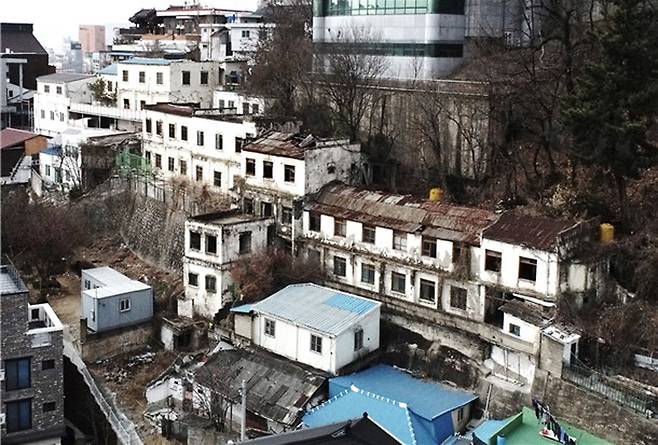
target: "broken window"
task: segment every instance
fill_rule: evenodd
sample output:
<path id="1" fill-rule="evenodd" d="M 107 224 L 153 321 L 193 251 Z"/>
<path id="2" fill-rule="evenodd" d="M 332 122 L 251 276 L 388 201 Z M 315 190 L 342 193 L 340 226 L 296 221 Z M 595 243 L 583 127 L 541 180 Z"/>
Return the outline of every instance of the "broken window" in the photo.
<path id="1" fill-rule="evenodd" d="M 256 168 L 255 159 L 251 158 L 247 158 L 246 161 L 246 168 L 245 172 L 246 176 L 255 176 Z"/>
<path id="2" fill-rule="evenodd" d="M 436 239 L 428 237 L 422 236 L 422 255 L 427 257 L 436 258 L 437 254 L 437 244 Z"/>
<path id="3" fill-rule="evenodd" d="M 436 283 L 433 281 L 424 279 L 420 279 L 419 299 L 424 302 L 436 303 Z"/>
<path id="4" fill-rule="evenodd" d="M 363 329 L 357 329 L 354 333 L 354 351 L 359 351 L 363 348 L 363 344 L 364 334 Z"/>
<path id="5" fill-rule="evenodd" d="M 284 168 L 284 181 L 294 183 L 295 181 L 295 167 L 290 165 L 285 165 Z"/>
<path id="6" fill-rule="evenodd" d="M 282 224 L 288 225 L 292 223 L 293 216 L 293 212 L 292 208 L 288 207 L 282 207 L 281 210 L 281 220 Z"/>
<path id="7" fill-rule="evenodd" d="M 375 227 L 363 225 L 362 228 L 362 242 L 371 244 L 375 244 Z"/>
<path id="8" fill-rule="evenodd" d="M 201 234 L 197 232 L 190 231 L 189 233 L 190 241 L 190 249 L 197 250 L 201 250 Z"/>
<path id="9" fill-rule="evenodd" d="M 363 263 L 361 265 L 361 282 L 372 285 L 375 283 L 375 267 L 373 264 Z"/>
<path id="10" fill-rule="evenodd" d="M 259 112 L 259 104 L 254 103 L 253 105 L 252 103 L 252 114 L 258 114 Z"/>
<path id="11" fill-rule="evenodd" d="M 206 275 L 205 278 L 205 289 L 207 292 L 214 293 L 216 292 L 216 277 L 212 275 Z"/>
<path id="12" fill-rule="evenodd" d="M 310 347 L 311 351 L 321 354 L 322 354 L 322 337 L 312 334 L 311 335 L 311 343 Z"/>
<path id="13" fill-rule="evenodd" d="M 403 232 L 394 231 L 393 236 L 393 249 L 402 251 L 406 251 L 407 247 L 407 234 Z"/>
<path id="14" fill-rule="evenodd" d="M 341 277 L 345 277 L 346 275 L 346 259 L 341 257 L 335 256 L 334 255 L 333 262 L 333 271 L 334 275 Z"/>
<path id="15" fill-rule="evenodd" d="M 188 285 L 191 286 L 197 287 L 198 285 L 198 274 L 189 272 L 191 273 L 188 273 Z"/>
<path id="16" fill-rule="evenodd" d="M 265 335 L 272 337 L 275 337 L 276 328 L 276 324 L 275 320 L 267 319 L 265 319 L 265 324 L 264 331 Z"/>
<path id="17" fill-rule="evenodd" d="M 309 230 L 315 232 L 320 232 L 320 226 L 321 228 L 320 219 L 320 214 L 312 212 L 310 212 L 309 215 Z"/>
<path id="18" fill-rule="evenodd" d="M 182 71 L 182 84 L 185 85 L 190 85 L 190 71 Z"/>
<path id="19" fill-rule="evenodd" d="M 207 253 L 216 254 L 217 252 L 217 237 L 213 235 L 206 235 L 206 251 Z"/>
<path id="20" fill-rule="evenodd" d="M 243 201 L 243 213 L 248 214 L 253 214 L 254 212 L 254 203 L 253 199 L 249 198 L 244 198 Z"/>
<path id="21" fill-rule="evenodd" d="M 516 336 L 520 337 L 520 326 L 515 324 L 511 324 L 510 322 L 509 329 L 509 333 Z"/>
<path id="22" fill-rule="evenodd" d="M 334 221 L 334 236 L 339 237 L 345 237 L 346 235 L 346 221 L 342 219 L 335 218 Z"/>
<path id="23" fill-rule="evenodd" d="M 486 250 L 485 257 L 485 270 L 495 272 L 500 272 L 501 268 L 502 253 L 490 250 Z"/>
<path id="24" fill-rule="evenodd" d="M 518 275 L 519 279 L 535 282 L 536 281 L 537 265 L 537 260 L 523 257 L 519 257 L 519 271 Z"/>
<path id="25" fill-rule="evenodd" d="M 270 179 L 274 178 L 273 177 L 273 163 L 268 161 L 263 161 L 263 178 Z"/>
<path id="26" fill-rule="evenodd" d="M 242 254 L 247 254 L 251 252 L 251 233 L 252 232 L 248 231 L 247 232 L 243 232 L 239 234 L 239 253 Z"/>
<path id="27" fill-rule="evenodd" d="M 467 308 L 467 289 L 462 288 L 455 286 L 450 286 L 450 306 L 457 309 L 466 310 Z"/>
<path id="28" fill-rule="evenodd" d="M 391 291 L 404 294 L 406 293 L 406 275 L 401 273 L 395 272 L 391 272 Z"/>

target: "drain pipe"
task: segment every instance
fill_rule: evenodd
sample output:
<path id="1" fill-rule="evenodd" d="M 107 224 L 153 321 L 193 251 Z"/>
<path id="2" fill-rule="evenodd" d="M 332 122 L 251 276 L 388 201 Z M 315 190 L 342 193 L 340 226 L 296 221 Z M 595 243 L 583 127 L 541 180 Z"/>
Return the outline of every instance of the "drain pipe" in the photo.
<path id="1" fill-rule="evenodd" d="M 241 385 L 241 418 L 240 433 L 241 441 L 246 441 L 246 384 L 245 380 L 242 380 Z"/>

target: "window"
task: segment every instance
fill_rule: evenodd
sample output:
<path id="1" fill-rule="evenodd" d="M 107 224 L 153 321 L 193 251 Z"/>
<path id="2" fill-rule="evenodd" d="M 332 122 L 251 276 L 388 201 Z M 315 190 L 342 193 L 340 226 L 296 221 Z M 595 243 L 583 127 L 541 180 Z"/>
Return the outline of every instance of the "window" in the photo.
<path id="1" fill-rule="evenodd" d="M 452 255 L 452 262 L 455 263 L 459 262 L 460 259 L 462 255 L 462 245 L 457 243 L 458 242 L 453 242 Z"/>
<path id="2" fill-rule="evenodd" d="M 169 124 L 168 127 L 168 137 L 172 139 L 175 139 L 176 131 L 175 131 L 176 129 L 175 124 Z"/>
<path id="3" fill-rule="evenodd" d="M 457 415 L 457 421 L 460 422 L 463 420 L 464 416 L 464 409 L 463 407 L 459 409 Z"/>
<path id="4" fill-rule="evenodd" d="M 42 363 L 42 370 L 47 370 L 56 368 L 55 367 L 55 360 L 53 359 L 49 359 L 47 360 L 43 360 Z"/>
<path id="5" fill-rule="evenodd" d="M 187 165 L 186 161 L 180 160 L 179 164 L 180 166 L 180 174 L 183 175 L 187 175 Z"/>
<path id="6" fill-rule="evenodd" d="M 156 122 L 156 134 L 160 136 L 162 136 L 163 132 L 163 127 L 162 129 L 163 123 L 163 122 L 159 120 L 157 121 Z"/>
<path id="7" fill-rule="evenodd" d="M 420 288 L 419 297 L 420 301 L 434 303 L 436 302 L 436 282 L 424 279 L 420 279 Z"/>
<path id="8" fill-rule="evenodd" d="M 140 110 L 141 110 L 145 109 L 146 103 L 144 100 L 140 100 Z"/>
<path id="9" fill-rule="evenodd" d="M 265 335 L 272 337 L 275 337 L 276 328 L 276 324 L 275 320 L 267 319 L 265 319 L 265 326 L 264 331 Z"/>
<path id="10" fill-rule="evenodd" d="M 363 342 L 364 334 L 363 329 L 357 329 L 354 333 L 354 351 L 360 351 L 363 347 Z"/>
<path id="11" fill-rule="evenodd" d="M 61 95 L 62 93 L 62 88 L 61 86 L 57 86 L 56 89 L 56 93 Z"/>
<path id="12" fill-rule="evenodd" d="M 243 232 L 239 234 L 239 253 L 242 254 L 247 254 L 251 252 L 251 232 Z"/>
<path id="13" fill-rule="evenodd" d="M 144 155 L 146 160 L 146 161 L 150 163 L 151 161 L 151 153 L 150 151 L 146 151 Z"/>
<path id="14" fill-rule="evenodd" d="M 236 153 L 240 153 L 242 149 L 244 143 L 244 139 L 242 138 L 237 138 L 236 136 L 235 141 L 235 151 Z"/>
<path id="15" fill-rule="evenodd" d="M 437 244 L 435 239 L 427 237 L 422 237 L 422 255 L 429 257 L 436 258 L 437 254 Z"/>
<path id="16" fill-rule="evenodd" d="M 320 232 L 320 214 L 312 212 L 310 212 L 309 215 L 309 230 L 315 232 Z"/>
<path id="17" fill-rule="evenodd" d="M 128 70 L 123 70 L 122 73 L 122 79 L 124 82 L 128 82 L 129 78 Z"/>
<path id="18" fill-rule="evenodd" d="M 56 402 L 45 402 L 47 403 L 43 403 L 42 408 L 43 412 L 47 412 L 54 411 L 56 408 Z"/>
<path id="19" fill-rule="evenodd" d="M 45 119 L 45 110 L 41 110 L 40 113 L 41 118 L 44 119 Z"/>
<path id="20" fill-rule="evenodd" d="M 341 257 L 335 256 L 333 258 L 333 271 L 334 275 L 341 277 L 346 277 L 346 259 Z"/>
<path id="21" fill-rule="evenodd" d="M 375 227 L 363 225 L 362 228 L 362 242 L 372 244 L 376 243 L 375 242 Z"/>
<path id="22" fill-rule="evenodd" d="M 228 108 L 231 109 L 235 108 L 235 104 L 234 101 L 229 100 L 228 103 Z"/>
<path id="23" fill-rule="evenodd" d="M 221 179 L 222 177 L 221 172 L 217 171 L 214 171 L 213 178 L 213 185 L 217 187 L 221 187 Z"/>
<path id="24" fill-rule="evenodd" d="M 284 181 L 287 182 L 291 182 L 291 183 L 295 182 L 295 167 L 290 165 L 285 165 L 284 168 Z"/>
<path id="25" fill-rule="evenodd" d="M 519 257 L 519 279 L 535 282 L 536 280 L 537 264 L 537 260 L 523 257 Z"/>
<path id="26" fill-rule="evenodd" d="M 263 178 L 270 179 L 274 178 L 273 177 L 273 163 L 268 161 L 263 161 Z"/>
<path id="27" fill-rule="evenodd" d="M 60 113 L 60 122 L 64 122 L 64 114 L 62 113 Z"/>
<path id="28" fill-rule="evenodd" d="M 139 83 L 145 83 L 145 72 L 143 71 L 139 71 L 138 75 L 139 77 Z"/>
<path id="29" fill-rule="evenodd" d="M 213 235 L 206 235 L 206 251 L 207 253 L 216 254 L 217 252 L 217 237 Z"/>
<path id="30" fill-rule="evenodd" d="M 272 213 L 273 208 L 272 203 L 268 202 L 262 202 L 261 205 L 261 216 L 268 217 L 272 216 L 273 211 Z"/>
<path id="31" fill-rule="evenodd" d="M 282 207 L 281 210 L 281 223 L 287 225 L 292 224 L 293 214 L 292 208 L 288 207 Z"/>
<path id="32" fill-rule="evenodd" d="M 342 219 L 335 218 L 334 221 L 334 236 L 339 237 L 345 237 L 346 235 L 346 221 Z"/>
<path id="33" fill-rule="evenodd" d="M 201 234 L 197 232 L 190 231 L 189 233 L 190 245 L 190 249 L 197 250 L 201 250 Z"/>
<path id="34" fill-rule="evenodd" d="M 248 176 L 255 176 L 255 168 L 256 164 L 255 163 L 255 159 L 250 158 L 246 158 L 246 169 L 245 174 Z"/>
<path id="35" fill-rule="evenodd" d="M 163 84 L 163 73 L 161 72 L 157 72 L 156 75 L 156 84 L 161 85 Z"/>
<path id="36" fill-rule="evenodd" d="M 244 115 L 248 115 L 250 110 L 249 103 L 245 102 L 243 102 L 242 107 L 242 111 Z"/>
<path id="37" fill-rule="evenodd" d="M 130 103 L 129 99 L 123 99 L 123 108 L 126 109 L 130 109 Z"/>
<path id="38" fill-rule="evenodd" d="M 186 141 L 188 140 L 188 130 L 186 126 L 181 126 L 181 140 Z"/>
<path id="39" fill-rule="evenodd" d="M 155 154 L 155 167 L 157 168 L 161 168 L 162 166 L 162 158 L 160 154 Z"/>
<path id="40" fill-rule="evenodd" d="M 182 84 L 185 85 L 190 85 L 190 71 L 182 71 Z"/>
<path id="41" fill-rule="evenodd" d="M 169 157 L 168 160 L 168 169 L 170 172 L 174 172 L 175 170 L 175 159 L 171 157 Z"/>
<path id="42" fill-rule="evenodd" d="M 450 306 L 457 309 L 466 310 L 467 308 L 467 291 L 466 289 L 454 286 L 450 286 Z"/>
<path id="43" fill-rule="evenodd" d="M 244 198 L 243 201 L 243 212 L 246 214 L 253 214 L 254 212 L 254 204 L 253 199 L 249 198 Z"/>
<path id="44" fill-rule="evenodd" d="M 489 250 L 486 250 L 485 257 L 485 270 L 495 272 L 500 272 L 501 268 L 501 253 Z"/>
<path id="45" fill-rule="evenodd" d="M 510 322 L 509 329 L 509 333 L 511 333 L 513 335 L 521 337 L 520 336 L 520 327 L 519 325 L 511 324 Z"/>
<path id="46" fill-rule="evenodd" d="M 322 354 L 322 337 L 312 334 L 311 335 L 311 342 L 310 347 L 311 351 L 315 352 L 319 354 Z"/>
<path id="47" fill-rule="evenodd" d="M 260 110 L 259 109 L 259 104 L 254 103 L 253 105 L 252 103 L 252 113 L 254 114 L 258 114 Z"/>
<path id="48" fill-rule="evenodd" d="M 49 165 L 45 165 L 45 175 L 47 176 L 51 176 L 51 166 Z"/>
<path id="49" fill-rule="evenodd" d="M 198 183 L 199 182 L 203 181 L 203 168 L 202 166 L 197 166 L 196 168 L 195 175 L 195 179 Z"/>
<path id="50" fill-rule="evenodd" d="M 212 275 L 206 275 L 205 278 L 205 289 L 207 292 L 214 293 L 216 292 L 216 277 Z"/>
<path id="51" fill-rule="evenodd" d="M 399 232 L 395 231 L 393 234 L 393 249 L 402 251 L 406 251 L 407 247 L 407 234 L 403 232 Z"/>
<path id="52" fill-rule="evenodd" d="M 49 93 L 50 91 L 50 86 L 48 85 L 44 85 L 44 93 Z"/>
<path id="53" fill-rule="evenodd" d="M 5 403 L 6 427 L 7 434 L 19 431 L 31 429 L 32 427 L 32 418 L 31 399 L 26 399 L 24 400 L 14 401 Z"/>
<path id="54" fill-rule="evenodd" d="M 204 132 L 202 131 L 197 131 L 197 142 L 196 140 L 197 146 L 203 146 L 204 144 Z"/>
<path id="55" fill-rule="evenodd" d="M 361 265 L 361 282 L 372 285 L 375 283 L 375 267 L 373 264 L 363 263 Z"/>
<path id="56" fill-rule="evenodd" d="M 198 274 L 189 272 L 191 273 L 188 273 L 188 284 L 191 286 L 197 287 L 198 285 Z"/>
<path id="57" fill-rule="evenodd" d="M 31 387 L 31 358 L 29 357 L 16 359 L 5 360 L 5 389 L 8 391 L 23 389 Z"/>
<path id="58" fill-rule="evenodd" d="M 205 85 L 209 84 L 208 83 L 208 72 L 206 71 L 201 71 L 200 74 L 200 84 Z"/>
<path id="59" fill-rule="evenodd" d="M 54 120 L 55 119 L 55 115 L 54 111 L 50 111 L 50 120 Z"/>
<path id="60" fill-rule="evenodd" d="M 130 299 L 126 298 L 127 299 L 120 299 L 120 311 L 123 312 L 129 311 L 131 308 Z"/>
<path id="61" fill-rule="evenodd" d="M 223 135 L 218 133 L 215 136 L 215 148 L 218 150 L 223 150 Z"/>
<path id="62" fill-rule="evenodd" d="M 147 133 L 151 133 L 152 131 L 152 123 L 151 119 L 147 118 L 145 121 L 145 130 Z"/>
<path id="63" fill-rule="evenodd" d="M 241 33 L 241 37 L 244 38 L 249 38 L 250 36 L 250 31 L 248 30 L 242 30 Z"/>
<path id="64" fill-rule="evenodd" d="M 393 292 L 402 293 L 402 294 L 406 293 L 406 275 L 401 273 L 395 272 L 391 272 L 391 289 Z"/>

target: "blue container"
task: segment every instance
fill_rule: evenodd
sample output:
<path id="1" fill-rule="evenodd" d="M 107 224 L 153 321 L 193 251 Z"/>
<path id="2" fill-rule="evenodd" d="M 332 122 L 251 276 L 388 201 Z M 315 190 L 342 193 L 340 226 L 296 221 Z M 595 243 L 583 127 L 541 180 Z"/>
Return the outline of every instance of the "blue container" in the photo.
<path id="1" fill-rule="evenodd" d="M 501 434 L 497 436 L 497 445 L 506 445 L 506 436 L 503 434 Z"/>

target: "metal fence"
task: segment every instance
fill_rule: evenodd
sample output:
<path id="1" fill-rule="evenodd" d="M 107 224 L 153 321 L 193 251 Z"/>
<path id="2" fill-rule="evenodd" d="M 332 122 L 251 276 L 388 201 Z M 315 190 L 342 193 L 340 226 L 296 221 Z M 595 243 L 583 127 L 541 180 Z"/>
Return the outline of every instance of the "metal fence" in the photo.
<path id="1" fill-rule="evenodd" d="M 581 387 L 597 393 L 621 405 L 634 410 L 645 415 L 656 413 L 658 409 L 658 397 L 649 392 L 634 389 L 623 385 L 612 377 L 610 377 L 579 364 L 573 364 L 564 367 L 562 375 L 564 379 L 573 383 Z"/>

